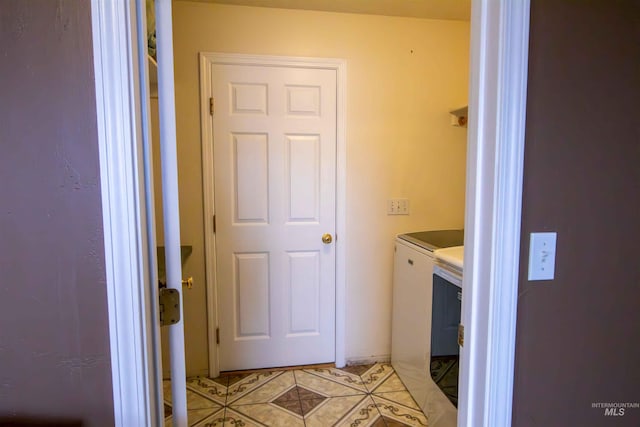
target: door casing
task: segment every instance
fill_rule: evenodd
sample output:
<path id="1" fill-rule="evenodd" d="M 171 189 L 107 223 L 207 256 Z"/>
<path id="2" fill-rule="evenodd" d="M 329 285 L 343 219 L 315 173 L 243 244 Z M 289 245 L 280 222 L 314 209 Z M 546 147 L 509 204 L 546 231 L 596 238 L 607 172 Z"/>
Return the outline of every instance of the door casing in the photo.
<path id="1" fill-rule="evenodd" d="M 145 183 L 152 172 L 146 163 L 145 140 L 149 142 L 149 117 L 148 104 L 143 101 L 148 95 L 148 91 L 141 83 L 149 73 L 146 67 L 146 51 L 142 57 L 140 42 L 140 29 L 145 27 L 145 2 L 122 0 L 110 2 L 91 0 L 92 33 L 96 94 L 96 120 L 98 135 L 106 278 L 105 288 L 108 308 L 114 412 L 115 426 L 139 426 L 162 425 L 164 420 L 157 278 L 153 192 L 145 191 Z"/>
<path id="2" fill-rule="evenodd" d="M 201 52 L 200 57 L 200 97 L 203 180 L 203 200 L 205 239 L 205 261 L 207 292 L 207 307 L 209 350 L 209 368 L 210 376 L 218 376 L 220 372 L 216 329 L 218 325 L 216 268 L 215 261 L 215 234 L 213 230 L 214 199 L 213 132 L 209 100 L 212 95 L 211 80 L 211 71 L 214 64 L 282 66 L 330 69 L 335 70 L 337 75 L 336 168 L 336 275 L 335 309 L 336 317 L 335 342 L 335 365 L 341 367 L 345 365 L 346 274 L 345 269 L 345 239 L 339 237 L 346 236 L 346 143 L 346 61 L 339 59 L 217 53 Z"/>

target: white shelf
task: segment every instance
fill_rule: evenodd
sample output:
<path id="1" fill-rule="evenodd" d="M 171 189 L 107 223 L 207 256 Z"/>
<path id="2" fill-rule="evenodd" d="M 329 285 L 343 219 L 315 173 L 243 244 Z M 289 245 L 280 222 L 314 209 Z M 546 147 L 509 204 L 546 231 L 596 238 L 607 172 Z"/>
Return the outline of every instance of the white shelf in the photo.
<path id="1" fill-rule="evenodd" d="M 451 124 L 454 126 L 467 128 L 468 112 L 468 106 L 464 107 L 450 111 L 451 117 Z"/>

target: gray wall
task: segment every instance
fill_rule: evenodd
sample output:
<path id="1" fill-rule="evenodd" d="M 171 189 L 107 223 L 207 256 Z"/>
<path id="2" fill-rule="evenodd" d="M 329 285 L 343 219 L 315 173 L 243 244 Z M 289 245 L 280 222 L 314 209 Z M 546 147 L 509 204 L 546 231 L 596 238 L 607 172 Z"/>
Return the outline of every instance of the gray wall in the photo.
<path id="1" fill-rule="evenodd" d="M 525 159 L 521 262 L 516 349 L 513 426 L 640 426 L 640 409 L 626 410 L 624 416 L 604 417 L 604 409 L 592 409 L 593 402 L 640 402 L 640 33 L 640 2 L 633 0 L 532 0 Z M 526 282 L 529 236 L 533 231 L 558 231 L 555 280 L 548 282 Z"/>
<path id="2" fill-rule="evenodd" d="M 23 419 L 59 424 L 104 426 L 113 424 L 113 412 L 99 171 L 91 34 L 90 1 L 51 1 L 3 0 L 0 9 L 0 424 Z"/>

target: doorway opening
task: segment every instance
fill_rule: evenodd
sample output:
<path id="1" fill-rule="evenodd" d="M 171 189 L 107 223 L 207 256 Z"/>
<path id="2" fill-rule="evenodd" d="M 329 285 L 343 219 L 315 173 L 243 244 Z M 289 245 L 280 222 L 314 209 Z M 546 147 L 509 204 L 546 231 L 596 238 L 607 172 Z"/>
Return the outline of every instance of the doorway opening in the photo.
<path id="1" fill-rule="evenodd" d="M 468 202 L 466 230 L 472 233 L 473 247 L 468 250 L 474 265 L 470 282 L 472 290 L 470 305 L 475 306 L 473 324 L 469 325 L 467 341 L 472 348 L 467 349 L 475 359 L 469 362 L 467 373 L 471 376 L 478 375 L 489 366 L 487 371 L 470 384 L 468 404 L 460 408 L 460 415 L 464 420 L 484 419 L 486 413 L 491 425 L 507 425 L 510 414 L 494 405 L 509 399 L 512 378 L 497 378 L 498 367 L 512 366 L 513 327 L 515 316 L 515 298 L 511 276 L 517 268 L 519 241 L 518 227 L 519 207 L 521 168 L 519 153 L 521 148 L 526 82 L 526 42 L 528 27 L 528 4 L 505 3 L 490 5 L 483 2 L 476 2 L 473 15 L 478 25 L 472 38 L 472 61 L 478 69 L 478 76 L 472 79 L 472 89 L 470 123 L 470 153 L 473 179 L 467 179 L 469 192 L 473 197 Z M 113 34 L 126 34 L 125 30 L 117 31 L 120 27 L 135 28 L 127 13 L 116 14 L 95 4 L 94 34 L 95 50 L 97 69 L 119 70 L 125 65 L 135 70 L 136 66 L 125 41 L 113 39 L 114 45 L 103 37 L 103 31 L 114 29 Z M 113 105 L 108 88 L 124 98 L 136 98 L 131 88 L 96 72 L 98 98 L 98 115 L 110 119 L 113 114 L 122 116 L 133 129 L 131 134 L 135 135 L 139 122 L 126 120 L 137 117 L 135 112 L 127 113 L 118 108 L 108 109 Z M 120 319 L 131 319 L 129 330 L 121 328 L 128 322 L 113 323 L 112 348 L 124 351 L 134 342 L 144 341 L 146 327 L 141 314 L 129 316 Z M 135 392 L 148 378 L 150 360 L 143 358 L 130 361 L 132 375 L 119 375 L 120 382 L 114 382 L 114 392 Z M 108 151 L 101 152 L 101 160 L 112 167 L 101 167 L 105 185 L 113 190 L 108 194 L 118 194 L 117 187 L 110 188 L 109 174 L 132 166 L 118 163 L 119 158 Z M 116 292 L 121 299 L 110 299 L 110 316 L 116 318 L 118 312 L 126 307 L 142 307 Z M 117 224 L 108 231 L 116 244 L 141 237 L 131 237 L 131 228 L 118 229 Z M 105 205 L 105 221 L 112 215 L 135 219 L 138 213 L 128 210 L 117 211 L 114 204 Z M 114 373 L 123 373 L 123 359 L 113 356 Z M 113 136 L 101 129 L 101 148 Z M 517 260 L 498 266 L 494 265 L 493 258 L 497 256 L 500 260 Z M 133 194 L 141 188 L 133 180 L 127 182 Z M 491 313 L 478 312 L 478 304 L 493 308 Z M 145 399 L 130 399 L 144 411 Z M 108 58 L 129 58 L 129 63 L 117 63 Z M 107 289 L 116 290 L 116 283 L 111 276 Z M 126 265 L 114 259 L 109 261 L 126 270 Z M 489 32 L 488 28 L 501 28 L 505 31 Z M 501 80 L 501 76 L 511 76 L 509 81 Z M 495 416 L 504 420 L 491 423 Z M 510 43 L 501 43 L 506 36 Z M 112 123 L 106 119 L 106 129 Z M 461 403 L 466 400 L 462 392 Z M 503 97 L 509 92 L 509 100 Z"/>

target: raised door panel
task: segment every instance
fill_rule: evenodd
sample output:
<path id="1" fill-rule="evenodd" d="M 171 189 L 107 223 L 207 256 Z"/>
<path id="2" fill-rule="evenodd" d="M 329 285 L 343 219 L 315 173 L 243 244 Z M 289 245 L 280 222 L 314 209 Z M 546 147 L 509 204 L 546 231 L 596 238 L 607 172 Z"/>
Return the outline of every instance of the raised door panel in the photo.
<path id="1" fill-rule="evenodd" d="M 270 334 L 270 304 L 269 253 L 241 253 L 234 256 L 234 285 L 235 335 L 235 340 L 258 339 L 268 339 Z"/>
<path id="2" fill-rule="evenodd" d="M 287 114 L 291 116 L 320 116 L 321 112 L 321 99 L 320 101 L 321 87 L 319 86 L 286 85 L 287 97 Z"/>
<path id="3" fill-rule="evenodd" d="M 287 135 L 287 161 L 288 201 L 288 222 L 319 222 L 320 182 L 320 135 Z"/>
<path id="4" fill-rule="evenodd" d="M 255 115 L 268 115 L 268 84 L 243 83 L 229 83 L 231 102 L 231 115 L 244 115 L 248 114 Z"/>
<path id="5" fill-rule="evenodd" d="M 288 293 L 287 310 L 289 314 L 288 336 L 318 334 L 319 330 L 320 288 L 320 255 L 318 251 L 288 253 L 289 261 Z"/>
<path id="6" fill-rule="evenodd" d="M 268 135 L 263 133 L 234 133 L 232 137 L 233 143 L 233 189 L 234 201 L 233 205 L 235 209 L 234 223 L 269 223 L 269 188 Z"/>

